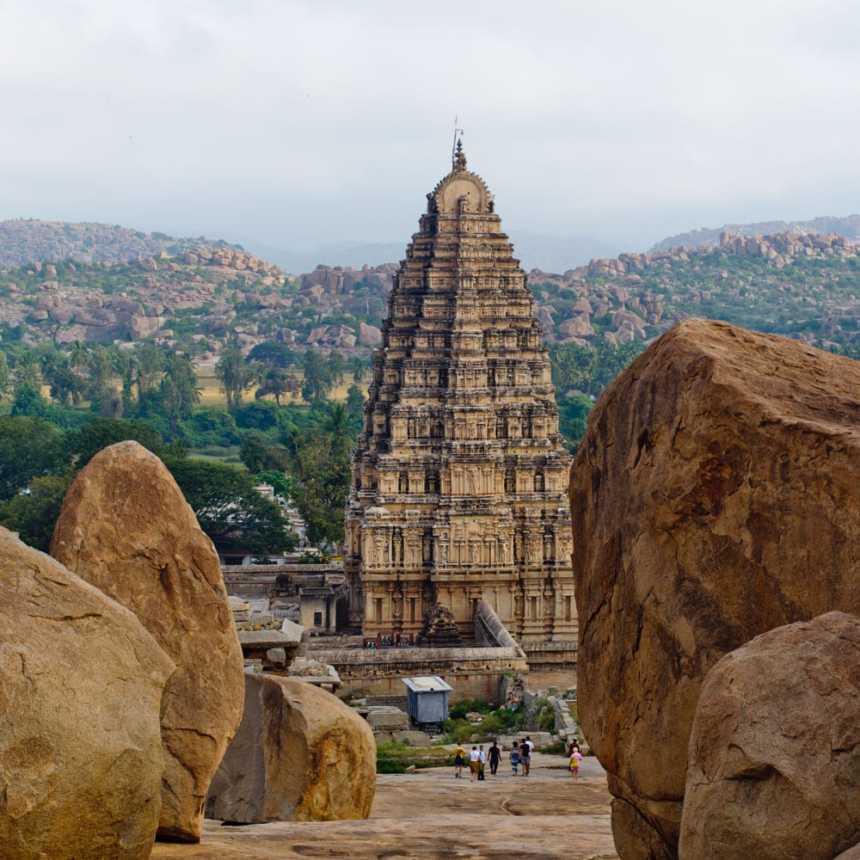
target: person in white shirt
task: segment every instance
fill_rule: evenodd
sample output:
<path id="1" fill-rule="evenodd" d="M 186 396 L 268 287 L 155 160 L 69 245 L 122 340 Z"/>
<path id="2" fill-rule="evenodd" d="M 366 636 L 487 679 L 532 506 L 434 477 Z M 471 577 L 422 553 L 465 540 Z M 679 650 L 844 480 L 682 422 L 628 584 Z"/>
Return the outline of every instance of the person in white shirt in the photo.
<path id="1" fill-rule="evenodd" d="M 473 746 L 470 755 L 469 765 L 470 773 L 470 781 L 476 781 L 478 776 L 480 765 L 480 752 L 476 746 Z"/>
<path id="2" fill-rule="evenodd" d="M 485 780 L 485 772 L 486 754 L 482 744 L 479 748 L 479 759 L 478 780 Z"/>

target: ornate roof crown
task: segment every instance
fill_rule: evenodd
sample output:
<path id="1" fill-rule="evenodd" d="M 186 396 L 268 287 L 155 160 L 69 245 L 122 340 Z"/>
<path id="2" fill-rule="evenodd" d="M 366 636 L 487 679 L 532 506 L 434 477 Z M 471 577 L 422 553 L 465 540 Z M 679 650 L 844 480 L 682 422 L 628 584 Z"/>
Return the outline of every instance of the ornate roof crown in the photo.
<path id="1" fill-rule="evenodd" d="M 466 157 L 462 144 L 462 139 L 458 139 L 452 159 L 452 170 L 437 185 L 429 197 L 431 201 L 431 211 L 442 213 L 453 213 L 459 211 L 473 213 L 489 213 L 494 211 L 493 197 L 486 184 L 480 176 L 468 170 Z"/>

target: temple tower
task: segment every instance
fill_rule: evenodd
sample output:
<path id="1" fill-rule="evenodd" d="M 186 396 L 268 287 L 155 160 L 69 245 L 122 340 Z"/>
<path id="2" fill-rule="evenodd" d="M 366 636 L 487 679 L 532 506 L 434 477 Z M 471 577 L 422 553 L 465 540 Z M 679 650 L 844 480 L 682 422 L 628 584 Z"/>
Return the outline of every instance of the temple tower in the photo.
<path id="1" fill-rule="evenodd" d="M 460 142 L 450 171 L 427 197 L 427 208 L 395 279 L 381 348 L 376 351 L 364 426 L 354 459 L 352 491 L 347 513 L 345 567 L 351 587 L 350 622 L 370 636 L 380 633 L 418 633 L 424 612 L 437 602 L 451 610 L 464 636 L 471 638 L 474 608 L 481 597 L 490 603 L 513 635 L 524 644 L 575 639 L 577 627 L 571 559 L 571 525 L 566 490 L 570 459 L 562 444 L 548 358 L 533 311 L 533 300 L 484 180 L 468 170 Z"/>

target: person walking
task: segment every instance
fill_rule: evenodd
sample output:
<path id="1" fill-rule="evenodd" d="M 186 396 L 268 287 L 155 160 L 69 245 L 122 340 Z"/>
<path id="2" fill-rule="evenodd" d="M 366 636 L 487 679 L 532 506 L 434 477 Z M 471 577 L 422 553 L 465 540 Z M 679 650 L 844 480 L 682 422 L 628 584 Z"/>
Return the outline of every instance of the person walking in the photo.
<path id="1" fill-rule="evenodd" d="M 455 758 L 454 762 L 455 770 L 455 778 L 461 778 L 462 774 L 462 770 L 466 762 L 466 752 L 462 745 L 458 744 L 454 752 Z"/>
<path id="2" fill-rule="evenodd" d="M 479 765 L 478 780 L 482 781 L 485 780 L 485 775 L 486 753 L 482 744 L 479 748 Z"/>
<path id="3" fill-rule="evenodd" d="M 530 772 L 531 754 L 531 748 L 529 744 L 529 739 L 527 738 L 520 743 L 520 758 L 522 765 L 524 776 L 528 776 Z"/>
<path id="4" fill-rule="evenodd" d="M 473 782 L 477 780 L 480 762 L 480 754 L 477 746 L 473 746 L 469 758 L 470 780 Z"/>
<path id="5" fill-rule="evenodd" d="M 570 759 L 570 764 L 569 764 L 571 775 L 576 779 L 579 775 L 580 765 L 583 757 L 578 745 L 575 743 L 571 745 L 572 749 Z"/>
<path id="6" fill-rule="evenodd" d="M 511 750 L 510 756 L 510 760 L 512 771 L 512 776 L 518 776 L 518 767 L 520 763 L 520 754 L 518 745 L 514 743 Z"/>
<path id="7" fill-rule="evenodd" d="M 496 741 L 494 740 L 489 750 L 488 755 L 491 775 L 496 775 L 501 758 L 501 750 Z"/>

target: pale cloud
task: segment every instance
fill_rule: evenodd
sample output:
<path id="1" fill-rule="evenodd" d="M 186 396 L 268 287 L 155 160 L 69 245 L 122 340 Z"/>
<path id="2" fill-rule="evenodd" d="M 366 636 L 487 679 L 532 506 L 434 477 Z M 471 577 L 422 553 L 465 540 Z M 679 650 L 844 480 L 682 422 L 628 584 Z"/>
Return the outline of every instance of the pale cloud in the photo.
<path id="1" fill-rule="evenodd" d="M 514 240 L 518 231 L 596 235 L 622 246 L 643 246 L 669 232 L 725 222 L 847 213 L 857 210 L 860 164 L 855 153 L 860 121 L 856 107 L 860 57 L 853 44 L 860 25 L 860 7 L 853 3 L 751 0 L 718 2 L 433 2 L 214 2 L 0 1 L 0 217 L 30 216 L 103 220 L 186 234 L 202 233 L 289 247 L 346 240 L 407 242 L 427 192 L 445 170 L 454 113 L 462 118 L 470 164 L 489 181 Z"/>

